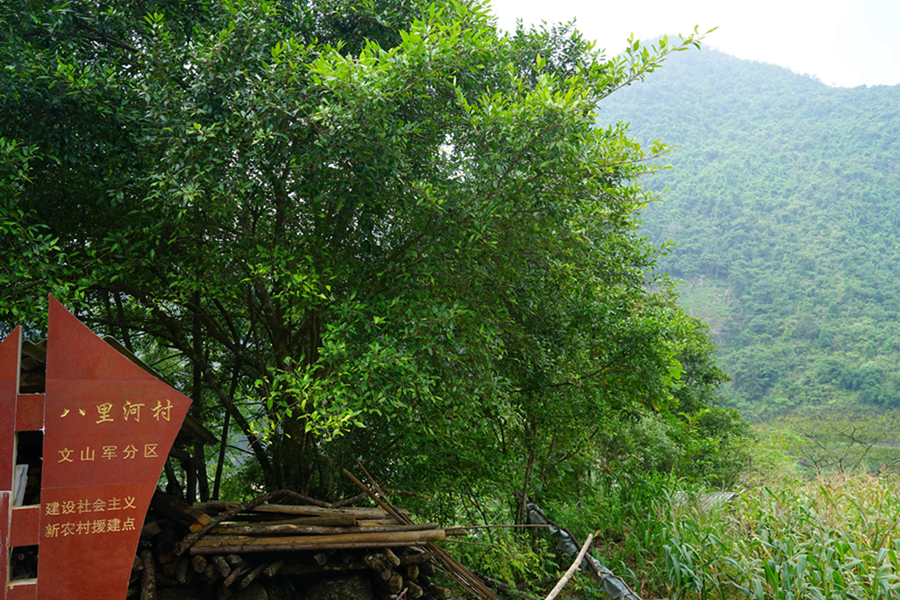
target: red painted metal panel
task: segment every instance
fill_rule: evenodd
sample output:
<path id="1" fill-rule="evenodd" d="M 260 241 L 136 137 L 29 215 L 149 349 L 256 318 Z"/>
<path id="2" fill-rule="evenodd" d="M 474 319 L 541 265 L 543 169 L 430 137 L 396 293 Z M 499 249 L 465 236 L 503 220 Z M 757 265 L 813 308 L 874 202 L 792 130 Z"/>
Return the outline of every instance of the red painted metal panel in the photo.
<path id="1" fill-rule="evenodd" d="M 9 565 L 9 512 L 11 500 L 9 491 L 0 491 L 0 600 L 6 600 L 7 594 L 7 584 L 9 577 L 8 569 Z"/>
<path id="2" fill-rule="evenodd" d="M 17 399 L 16 416 L 16 431 L 37 431 L 43 429 L 44 394 L 20 394 Z"/>
<path id="3" fill-rule="evenodd" d="M 37 592 L 37 585 L 33 580 L 28 582 L 20 583 L 16 583 L 9 586 L 6 600 L 36 600 Z"/>
<path id="4" fill-rule="evenodd" d="M 17 327 L 0 345 L 0 600 L 7 600 L 7 584 L 9 576 L 10 519 L 12 479 L 14 470 L 15 411 L 16 405 L 15 399 L 18 391 L 18 378 L 20 347 L 20 328 Z"/>
<path id="5" fill-rule="evenodd" d="M 49 316 L 47 366 L 45 395 L 38 598 L 42 600 L 71 600 L 124 597 L 142 523 L 166 458 L 191 401 L 128 360 L 94 334 L 51 297 Z"/>
<path id="6" fill-rule="evenodd" d="M 47 488 L 120 482 L 156 481 L 182 421 L 186 407 L 179 394 L 157 379 L 137 379 L 124 381 L 63 379 L 50 379 L 49 374 L 46 386 L 43 479 L 43 490 Z M 115 358 L 120 358 L 140 373 L 145 373 L 117 353 Z"/>
<path id="7" fill-rule="evenodd" d="M 27 546 L 35 545 L 39 544 L 39 532 L 41 519 L 39 506 L 29 506 L 25 507 L 12 508 L 11 512 L 10 527 L 10 547 Z"/>
<path id="8" fill-rule="evenodd" d="M 0 492 L 5 491 L 9 492 L 12 488 L 14 441 L 14 429 L 16 413 L 16 398 L 18 391 L 18 379 L 20 348 L 20 328 L 17 327 L 0 345 Z M 3 520 L 8 519 L 8 512 L 3 512 Z"/>
<path id="9" fill-rule="evenodd" d="M 61 600 L 105 598 L 124 598 L 142 526 L 155 486 L 155 482 L 44 489 L 42 499 L 41 541 L 38 568 L 39 596 L 40 600 Z"/>

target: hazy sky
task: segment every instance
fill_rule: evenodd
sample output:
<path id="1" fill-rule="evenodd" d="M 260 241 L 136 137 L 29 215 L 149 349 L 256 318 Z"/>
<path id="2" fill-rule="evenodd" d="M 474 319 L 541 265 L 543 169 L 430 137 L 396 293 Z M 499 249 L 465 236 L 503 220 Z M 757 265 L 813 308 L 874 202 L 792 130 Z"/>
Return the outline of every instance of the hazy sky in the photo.
<path id="1" fill-rule="evenodd" d="M 704 44 L 737 57 L 780 65 L 799 73 L 813 75 L 826 84 L 848 87 L 863 85 L 900 85 L 900 42 L 896 39 L 900 33 L 900 0 L 756 0 L 752 2 L 739 2 L 732 0 L 637 0 L 632 2 L 601 0 L 492 0 L 492 6 L 502 28 L 512 30 L 518 17 L 527 23 L 568 21 L 576 17 L 579 29 L 610 54 L 619 53 L 631 32 L 639 39 L 651 39 L 663 34 L 690 33 L 697 24 L 701 31 L 720 28 L 708 36 Z"/>

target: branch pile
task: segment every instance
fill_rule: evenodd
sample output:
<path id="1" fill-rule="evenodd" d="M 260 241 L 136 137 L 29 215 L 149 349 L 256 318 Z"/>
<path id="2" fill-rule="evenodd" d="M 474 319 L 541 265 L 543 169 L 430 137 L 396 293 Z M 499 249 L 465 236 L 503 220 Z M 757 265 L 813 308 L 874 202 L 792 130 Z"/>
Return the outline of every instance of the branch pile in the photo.
<path id="1" fill-rule="evenodd" d="M 198 597 L 244 597 L 239 592 L 254 584 L 277 585 L 279 579 L 292 581 L 294 587 L 311 588 L 318 582 L 357 575 L 366 580 L 374 598 L 393 600 L 400 598 L 446 598 L 451 590 L 437 585 L 431 580 L 437 565 L 455 580 L 464 579 L 469 586 L 473 585 L 464 567 L 446 563 L 445 553 L 433 543 L 452 535 L 462 535 L 462 530 L 442 529 L 431 523 L 413 524 L 406 511 L 396 509 L 274 504 L 266 503 L 280 496 L 300 496 L 290 491 L 275 492 L 242 504 L 213 501 L 190 506 L 157 490 L 143 529 L 128 596 L 140 593 L 141 600 L 153 600 L 163 595 L 164 588 L 196 588 Z"/>

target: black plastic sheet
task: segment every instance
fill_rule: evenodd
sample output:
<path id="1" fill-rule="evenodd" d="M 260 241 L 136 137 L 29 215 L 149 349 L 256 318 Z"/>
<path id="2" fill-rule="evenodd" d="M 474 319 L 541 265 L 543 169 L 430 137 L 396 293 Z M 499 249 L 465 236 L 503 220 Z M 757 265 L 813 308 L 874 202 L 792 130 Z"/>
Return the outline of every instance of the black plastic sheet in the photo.
<path id="1" fill-rule="evenodd" d="M 581 569 L 595 574 L 608 596 L 613 600 L 642 600 L 631 591 L 625 583 L 588 553 L 582 561 Z M 541 509 L 533 503 L 528 503 L 526 507 L 528 522 L 534 524 L 549 525 L 548 529 L 556 541 L 556 550 L 560 553 L 574 558 L 578 556 L 581 546 L 576 542 L 571 533 L 548 520 Z"/>

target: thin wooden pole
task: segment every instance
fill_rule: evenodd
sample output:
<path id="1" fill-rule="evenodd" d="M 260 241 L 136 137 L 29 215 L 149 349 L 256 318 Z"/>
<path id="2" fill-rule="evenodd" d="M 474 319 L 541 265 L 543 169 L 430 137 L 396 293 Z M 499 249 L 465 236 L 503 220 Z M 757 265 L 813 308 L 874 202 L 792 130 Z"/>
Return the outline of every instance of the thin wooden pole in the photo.
<path id="1" fill-rule="evenodd" d="M 496 594 L 473 573 L 467 568 L 456 560 L 434 542 L 426 542 L 426 547 L 436 558 L 444 570 L 455 580 L 473 594 L 485 600 L 499 600 Z M 389 514 L 401 523 L 409 524 L 413 523 L 408 517 L 399 513 L 389 502 L 383 492 L 361 463 L 356 462 L 382 497 L 375 493 L 361 482 L 346 469 L 342 470 L 343 474 Z"/>
<path id="2" fill-rule="evenodd" d="M 544 600 L 554 600 L 578 569 L 582 562 L 593 539 L 593 534 L 589 534 L 577 557 L 568 570 Z"/>

